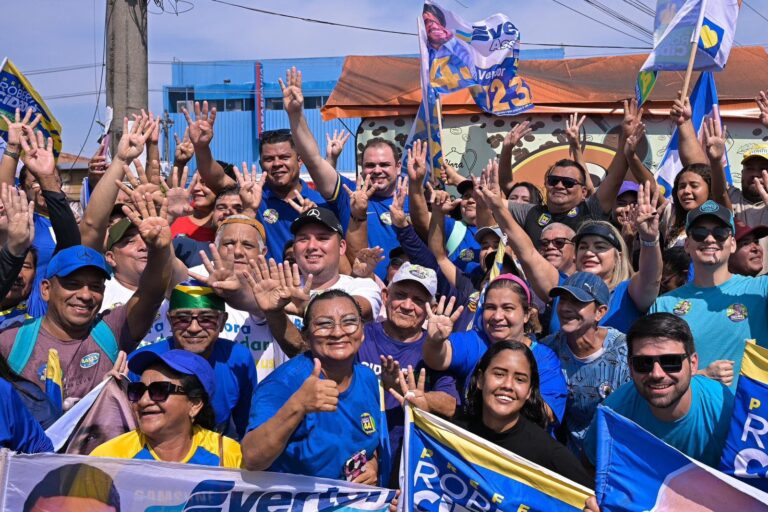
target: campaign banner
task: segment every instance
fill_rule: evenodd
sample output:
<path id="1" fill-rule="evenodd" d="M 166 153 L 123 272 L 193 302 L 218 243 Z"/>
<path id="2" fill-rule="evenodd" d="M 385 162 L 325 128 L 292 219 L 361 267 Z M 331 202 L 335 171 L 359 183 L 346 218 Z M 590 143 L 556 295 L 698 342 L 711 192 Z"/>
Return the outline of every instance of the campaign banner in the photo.
<path id="1" fill-rule="evenodd" d="M 13 64 L 7 57 L 0 67 L 0 137 L 7 141 L 8 135 L 6 118 L 13 120 L 15 116 L 15 109 L 20 108 L 22 117 L 30 107 L 35 114 L 41 114 L 42 118 L 36 129 L 41 131 L 46 138 L 52 137 L 54 147 L 54 153 L 57 157 L 61 151 L 62 145 L 61 132 L 62 128 L 49 109 L 40 95 L 26 78 Z"/>
<path id="2" fill-rule="evenodd" d="M 638 425 L 603 406 L 598 406 L 597 418 L 598 434 L 596 484 L 597 498 L 602 512 L 632 511 L 643 512 L 658 512 L 751 511 L 768 510 L 768 495 L 685 455 L 648 432 Z"/>
<path id="3" fill-rule="evenodd" d="M 581 511 L 587 498 L 592 494 L 590 490 L 429 413 L 407 406 L 403 454 L 401 462 L 401 505 L 404 512 L 421 511 L 489 511 L 564 512 Z"/>
<path id="4" fill-rule="evenodd" d="M 0 512 L 16 512 L 30 510 L 81 510 L 84 505 L 104 504 L 103 510 L 114 512 L 180 512 L 184 511 L 239 512 L 278 510 L 301 512 L 346 511 L 386 511 L 396 491 L 340 481 L 277 473 L 243 471 L 217 467 L 127 459 L 114 459 L 72 455 L 41 454 L 23 455 L 3 449 L 0 453 L 0 475 L 4 484 L 0 492 Z"/>
<path id="5" fill-rule="evenodd" d="M 728 435 L 720 464 L 720 470 L 768 493 L 768 450 L 766 446 L 768 439 L 768 350 L 749 342 L 746 346 L 735 396 L 733 414 Z"/>
<path id="6" fill-rule="evenodd" d="M 518 74 L 520 32 L 506 15 L 498 13 L 476 22 L 468 23 L 451 11 L 430 0 L 425 0 L 422 18 L 426 38 L 421 38 L 428 54 L 430 85 L 440 94 L 448 93 L 469 88 L 477 104 L 484 112 L 502 116 L 512 116 L 533 108 L 531 89 Z"/>

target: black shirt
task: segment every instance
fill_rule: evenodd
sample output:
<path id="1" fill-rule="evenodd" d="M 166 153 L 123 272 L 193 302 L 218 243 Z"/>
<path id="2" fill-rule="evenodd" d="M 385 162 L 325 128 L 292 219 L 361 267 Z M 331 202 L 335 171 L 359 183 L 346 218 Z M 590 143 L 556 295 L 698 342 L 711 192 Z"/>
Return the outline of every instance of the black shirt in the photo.
<path id="1" fill-rule="evenodd" d="M 461 417 L 454 420 L 455 424 L 476 435 L 562 476 L 591 489 L 594 489 L 594 482 L 589 476 L 574 454 L 563 445 L 549 436 L 546 431 L 521 415 L 518 421 L 510 430 L 499 433 L 492 431 L 479 421 L 466 417 Z"/>
<path id="2" fill-rule="evenodd" d="M 543 228 L 553 223 L 563 223 L 575 231 L 587 220 L 608 220 L 608 214 L 603 211 L 595 193 L 586 200 L 567 212 L 555 213 L 550 212 L 546 205 L 538 205 L 509 203 L 509 209 L 518 223 L 526 232 L 537 247 Z"/>

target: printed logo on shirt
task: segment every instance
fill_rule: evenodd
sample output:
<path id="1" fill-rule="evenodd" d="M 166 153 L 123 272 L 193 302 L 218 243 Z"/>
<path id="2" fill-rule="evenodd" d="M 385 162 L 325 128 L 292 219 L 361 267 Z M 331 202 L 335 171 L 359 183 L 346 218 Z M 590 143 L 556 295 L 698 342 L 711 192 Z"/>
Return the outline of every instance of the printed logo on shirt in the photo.
<path id="1" fill-rule="evenodd" d="M 549 213 L 542 213 L 538 219 L 537 221 L 538 225 L 543 226 L 547 225 L 550 221 L 552 217 Z"/>
<path id="2" fill-rule="evenodd" d="M 476 291 L 469 296 L 467 306 L 470 312 L 474 313 L 477 309 L 480 295 L 480 291 Z"/>
<path id="3" fill-rule="evenodd" d="M 475 259 L 475 255 L 474 250 L 470 249 L 465 249 L 460 252 L 460 259 L 465 262 L 470 262 L 474 260 Z"/>
<path id="4" fill-rule="evenodd" d="M 271 209 L 267 209 L 263 212 L 262 217 L 267 223 L 272 224 L 276 223 L 279 219 L 279 216 L 277 211 L 273 209 L 269 208 Z"/>
<path id="5" fill-rule="evenodd" d="M 608 382 L 604 382 L 598 386 L 598 392 L 599 396 L 603 399 L 607 398 L 614 390 L 613 386 Z"/>
<path id="6" fill-rule="evenodd" d="M 572 209 L 566 214 L 567 217 L 572 218 L 576 217 L 578 214 L 578 207 L 576 207 Z"/>
<path id="7" fill-rule="evenodd" d="M 690 312 L 692 305 L 690 301 L 686 300 L 682 300 L 677 303 L 673 309 L 673 313 L 678 316 L 683 316 Z"/>
<path id="8" fill-rule="evenodd" d="M 86 355 L 81 359 L 80 363 L 80 367 L 84 369 L 90 368 L 94 366 L 98 363 L 100 359 L 100 355 L 97 351 Z"/>
<path id="9" fill-rule="evenodd" d="M 748 311 L 746 306 L 742 304 L 738 303 L 734 303 L 727 307 L 726 311 L 726 315 L 731 321 L 736 322 L 740 322 L 746 320 L 748 316 Z"/>
<path id="10" fill-rule="evenodd" d="M 363 430 L 367 435 L 371 435 L 376 432 L 376 428 L 374 418 L 368 413 L 363 413 L 361 416 L 361 425 Z"/>
<path id="11" fill-rule="evenodd" d="M 392 225 L 391 215 L 390 212 L 385 212 L 380 215 L 380 221 L 385 225 Z"/>
<path id="12" fill-rule="evenodd" d="M 38 369 L 36 373 L 40 381 L 45 381 L 46 377 L 47 365 L 47 363 L 43 363 Z"/>

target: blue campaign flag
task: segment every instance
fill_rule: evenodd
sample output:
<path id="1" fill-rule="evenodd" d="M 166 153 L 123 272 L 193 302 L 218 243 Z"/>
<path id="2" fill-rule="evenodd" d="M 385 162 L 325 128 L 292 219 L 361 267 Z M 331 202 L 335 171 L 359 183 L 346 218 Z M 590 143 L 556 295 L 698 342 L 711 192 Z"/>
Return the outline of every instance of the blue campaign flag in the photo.
<path id="1" fill-rule="evenodd" d="M 700 133 L 704 121 L 708 116 L 719 120 L 719 105 L 717 91 L 714 76 L 711 72 L 703 72 L 696 83 L 690 97 L 692 112 L 691 120 L 696 132 Z M 663 187 L 666 198 L 671 195 L 675 177 L 683 167 L 679 153 L 679 134 L 676 127 L 663 157 L 656 172 L 656 180 Z M 726 150 L 724 163 L 727 183 L 732 185 L 732 179 Z"/>
<path id="2" fill-rule="evenodd" d="M 619 415 L 607 407 L 599 406 L 597 422 L 598 432 L 596 481 L 596 494 L 602 512 L 629 511 L 649 511 L 654 512 L 671 511 L 749 511 L 768 510 L 768 495 L 686 456 L 631 421 Z"/>
<path id="3" fill-rule="evenodd" d="M 591 494 L 590 490 L 462 429 L 440 418 L 406 405 L 406 420 L 401 471 L 401 500 L 404 511 L 480 511 L 571 512 L 580 511 Z"/>

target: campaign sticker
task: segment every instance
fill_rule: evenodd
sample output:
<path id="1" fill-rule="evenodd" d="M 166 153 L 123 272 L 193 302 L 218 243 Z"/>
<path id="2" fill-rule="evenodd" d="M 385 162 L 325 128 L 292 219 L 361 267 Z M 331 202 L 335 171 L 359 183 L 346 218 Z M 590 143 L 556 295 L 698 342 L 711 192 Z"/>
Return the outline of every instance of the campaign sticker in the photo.
<path id="1" fill-rule="evenodd" d="M 690 301 L 686 300 L 682 300 L 677 303 L 673 309 L 673 312 L 675 315 L 682 316 L 686 315 L 691 309 L 692 305 Z"/>
<path id="2" fill-rule="evenodd" d="M 740 322 L 746 320 L 748 316 L 748 311 L 746 306 L 739 303 L 735 303 L 728 306 L 726 310 L 726 315 L 731 321 L 736 322 Z"/>
<path id="3" fill-rule="evenodd" d="M 547 225 L 550 221 L 552 217 L 549 213 L 542 213 L 538 219 L 537 223 L 539 224 L 537 225 L 543 226 Z"/>
<path id="4" fill-rule="evenodd" d="M 392 225 L 391 215 L 390 212 L 384 212 L 379 217 L 383 225 Z"/>
<path id="5" fill-rule="evenodd" d="M 97 351 L 86 355 L 81 359 L 80 363 L 80 367 L 84 369 L 90 368 L 94 366 L 98 363 L 100 359 L 100 355 Z"/>
<path id="6" fill-rule="evenodd" d="M 474 250 L 470 249 L 465 249 L 460 252 L 460 259 L 465 262 L 470 262 L 474 260 L 475 259 L 475 255 Z"/>
<path id="7" fill-rule="evenodd" d="M 363 413 L 361 416 L 361 425 L 363 430 L 367 435 L 371 435 L 375 433 L 376 429 L 375 422 L 372 416 L 368 413 Z"/>
<path id="8" fill-rule="evenodd" d="M 270 224 L 273 224 L 277 222 L 279 218 L 278 212 L 275 210 L 270 208 L 264 211 L 262 216 L 265 221 Z"/>
<path id="9" fill-rule="evenodd" d="M 576 207 L 572 209 L 566 214 L 567 217 L 572 218 L 576 217 L 578 214 L 578 207 Z"/>

